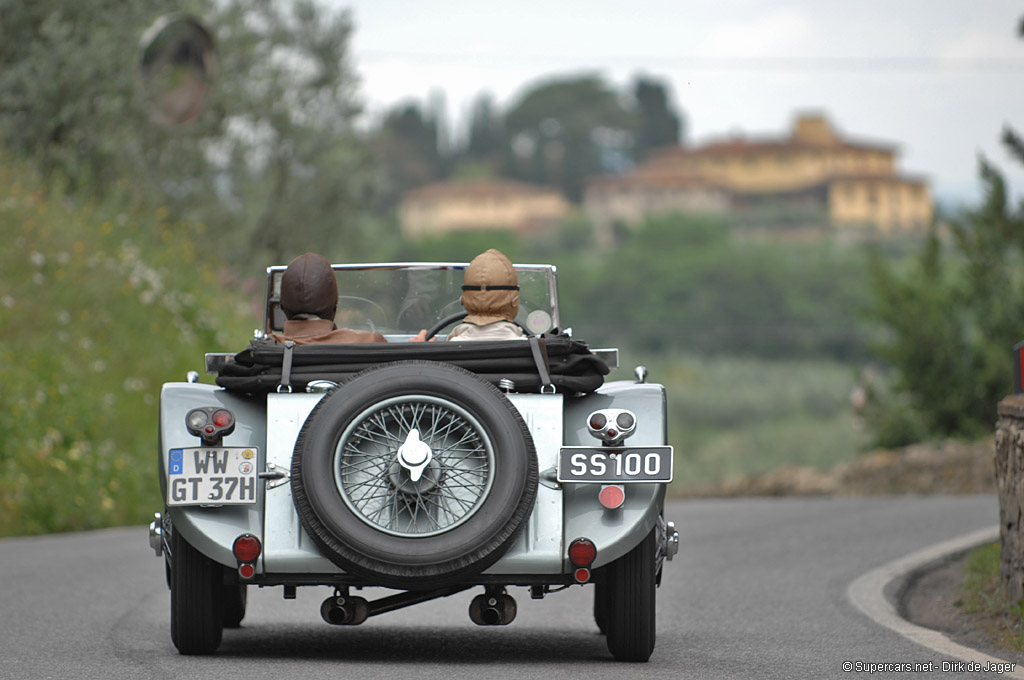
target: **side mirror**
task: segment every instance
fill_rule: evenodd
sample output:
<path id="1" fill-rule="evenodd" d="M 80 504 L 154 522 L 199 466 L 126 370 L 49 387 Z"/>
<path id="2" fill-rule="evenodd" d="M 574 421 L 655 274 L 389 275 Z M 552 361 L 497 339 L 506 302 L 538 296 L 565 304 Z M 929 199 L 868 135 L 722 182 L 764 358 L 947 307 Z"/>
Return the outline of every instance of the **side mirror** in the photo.
<path id="1" fill-rule="evenodd" d="M 151 120 L 164 127 L 172 127 L 189 123 L 199 117 L 216 71 L 215 43 L 211 34 L 199 20 L 187 15 L 170 14 L 159 17 L 144 33 L 140 41 L 139 74 L 143 104 Z"/>

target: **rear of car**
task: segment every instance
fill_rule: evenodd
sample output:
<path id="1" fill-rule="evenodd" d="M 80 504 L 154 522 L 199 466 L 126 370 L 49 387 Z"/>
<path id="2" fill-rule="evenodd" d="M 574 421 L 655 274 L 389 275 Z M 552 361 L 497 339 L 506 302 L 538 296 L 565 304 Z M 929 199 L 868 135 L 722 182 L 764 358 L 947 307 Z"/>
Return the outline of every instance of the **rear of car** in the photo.
<path id="1" fill-rule="evenodd" d="M 280 328 L 280 267 L 268 270 L 265 329 L 244 353 L 208 356 L 208 370 L 217 373 L 218 386 L 193 382 L 165 384 L 161 393 L 159 463 L 165 509 L 151 527 L 151 544 L 166 560 L 171 596 L 171 637 L 182 654 L 213 653 L 226 628 L 240 625 L 249 585 L 280 586 L 286 599 L 300 586 L 330 585 L 335 591 L 320 607 L 327 623 L 354 626 L 373 616 L 473 588 L 483 588 L 469 606 L 470 619 L 481 625 L 508 625 L 518 608 L 508 589 L 525 586 L 535 600 L 574 584 L 594 587 L 594 616 L 616 660 L 647 661 L 655 643 L 655 596 L 663 565 L 677 550 L 676 532 L 663 516 L 665 488 L 672 478 L 672 450 L 666 443 L 665 392 L 638 372 L 636 380 L 604 382 L 616 351 L 593 351 L 560 329 L 554 267 L 517 266 L 523 289 L 520 315 L 527 339 L 490 342 L 405 343 L 420 327 L 450 324 L 463 264 L 335 265 L 339 283 L 339 324 L 384 333 L 389 343 L 303 347 L 274 341 L 270 334 Z M 372 602 L 352 594 L 352 588 L 383 585 L 397 593 Z"/>

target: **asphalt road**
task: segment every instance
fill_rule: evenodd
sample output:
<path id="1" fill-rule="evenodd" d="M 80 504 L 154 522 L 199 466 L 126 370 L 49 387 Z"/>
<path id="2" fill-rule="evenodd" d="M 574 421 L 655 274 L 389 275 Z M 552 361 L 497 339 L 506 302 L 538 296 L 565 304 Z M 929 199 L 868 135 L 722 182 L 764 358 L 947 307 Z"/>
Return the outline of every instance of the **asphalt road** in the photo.
<path id="1" fill-rule="evenodd" d="M 332 627 L 320 620 L 318 609 L 329 588 L 300 588 L 297 600 L 284 601 L 280 588 L 250 589 L 249 610 L 241 630 L 227 630 L 219 653 L 212 657 L 179 657 L 169 638 L 169 600 L 162 564 L 148 547 L 146 528 L 138 527 L 70 535 L 0 540 L 0 679 L 25 680 L 40 678 L 202 678 L 260 680 L 267 678 L 394 678 L 459 680 L 473 678 L 742 678 L 965 677 L 964 673 L 844 673 L 843 662 L 952 662 L 868 620 L 846 598 L 847 587 L 861 574 L 911 552 L 998 522 L 998 507 L 994 496 L 844 499 L 760 499 L 691 501 L 671 504 L 665 515 L 678 524 L 681 552 L 667 567 L 658 602 L 658 645 L 649 664 L 613 663 L 591 617 L 592 589 L 576 587 L 534 602 L 525 588 L 510 589 L 519 604 L 519 618 L 510 626 L 483 628 L 471 624 L 466 613 L 471 592 L 375 617 L 358 627 Z M 975 672 L 966 677 L 995 677 Z"/>

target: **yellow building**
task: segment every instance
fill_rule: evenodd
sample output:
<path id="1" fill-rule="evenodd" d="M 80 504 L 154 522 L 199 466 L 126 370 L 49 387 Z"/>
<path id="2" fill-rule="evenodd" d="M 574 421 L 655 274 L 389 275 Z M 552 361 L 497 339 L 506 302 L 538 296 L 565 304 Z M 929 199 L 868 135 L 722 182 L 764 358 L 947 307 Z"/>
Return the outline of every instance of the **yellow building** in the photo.
<path id="1" fill-rule="evenodd" d="M 457 231 L 480 230 L 510 230 L 522 233 L 528 233 L 551 225 L 566 217 L 570 209 L 568 202 L 557 190 L 515 181 L 514 180 L 457 180 L 435 183 L 407 192 L 403 197 L 399 210 L 399 218 L 403 235 L 411 238 Z"/>
<path id="2" fill-rule="evenodd" d="M 692 148 L 676 147 L 663 150 L 633 172 L 639 177 L 652 172 L 674 172 L 698 178 L 731 194 L 731 211 L 741 215 L 765 205 L 816 208 L 831 224 L 850 227 L 873 227 L 885 233 L 921 228 L 931 222 L 934 206 L 925 180 L 898 174 L 894 146 L 841 138 L 822 115 L 806 114 L 798 117 L 789 136 L 785 138 L 759 139 L 736 137 Z"/>

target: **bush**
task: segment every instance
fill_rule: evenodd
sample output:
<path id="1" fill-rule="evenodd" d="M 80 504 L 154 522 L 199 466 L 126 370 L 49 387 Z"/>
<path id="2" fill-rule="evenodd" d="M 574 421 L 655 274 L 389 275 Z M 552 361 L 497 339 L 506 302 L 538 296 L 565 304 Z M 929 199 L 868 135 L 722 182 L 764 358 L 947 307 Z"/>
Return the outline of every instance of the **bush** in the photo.
<path id="1" fill-rule="evenodd" d="M 996 405 L 1012 388 L 1012 346 L 1024 337 L 1024 206 L 1010 207 L 1004 180 L 996 169 L 982 161 L 983 204 L 951 222 L 949 238 L 941 238 L 934 228 L 918 254 L 902 270 L 878 253 L 872 259 L 873 302 L 869 313 L 887 329 L 887 340 L 875 348 L 897 373 L 890 399 L 882 398 L 868 419 L 881 445 L 894 446 L 905 444 L 908 436 L 923 429 L 928 435 L 976 437 L 991 431 Z M 1023 159 L 1024 153 L 1014 134 L 1008 132 L 1004 140 Z"/>
<path id="2" fill-rule="evenodd" d="M 6 245 L 0 254 L 0 365 L 3 369 L 2 407 L 0 411 L 0 535 L 65 531 L 139 522 L 161 505 L 155 470 L 155 441 L 158 393 L 162 382 L 183 379 L 188 369 L 202 369 L 203 352 L 242 348 L 258 315 L 241 305 L 239 292 L 226 292 L 221 271 L 206 260 L 200 245 L 206 231 L 203 224 L 168 224 L 165 209 L 132 200 L 123 185 L 102 202 L 84 201 L 62 194 L 59 186 L 47 187 L 26 166 L 0 161 L 0 225 Z"/>

